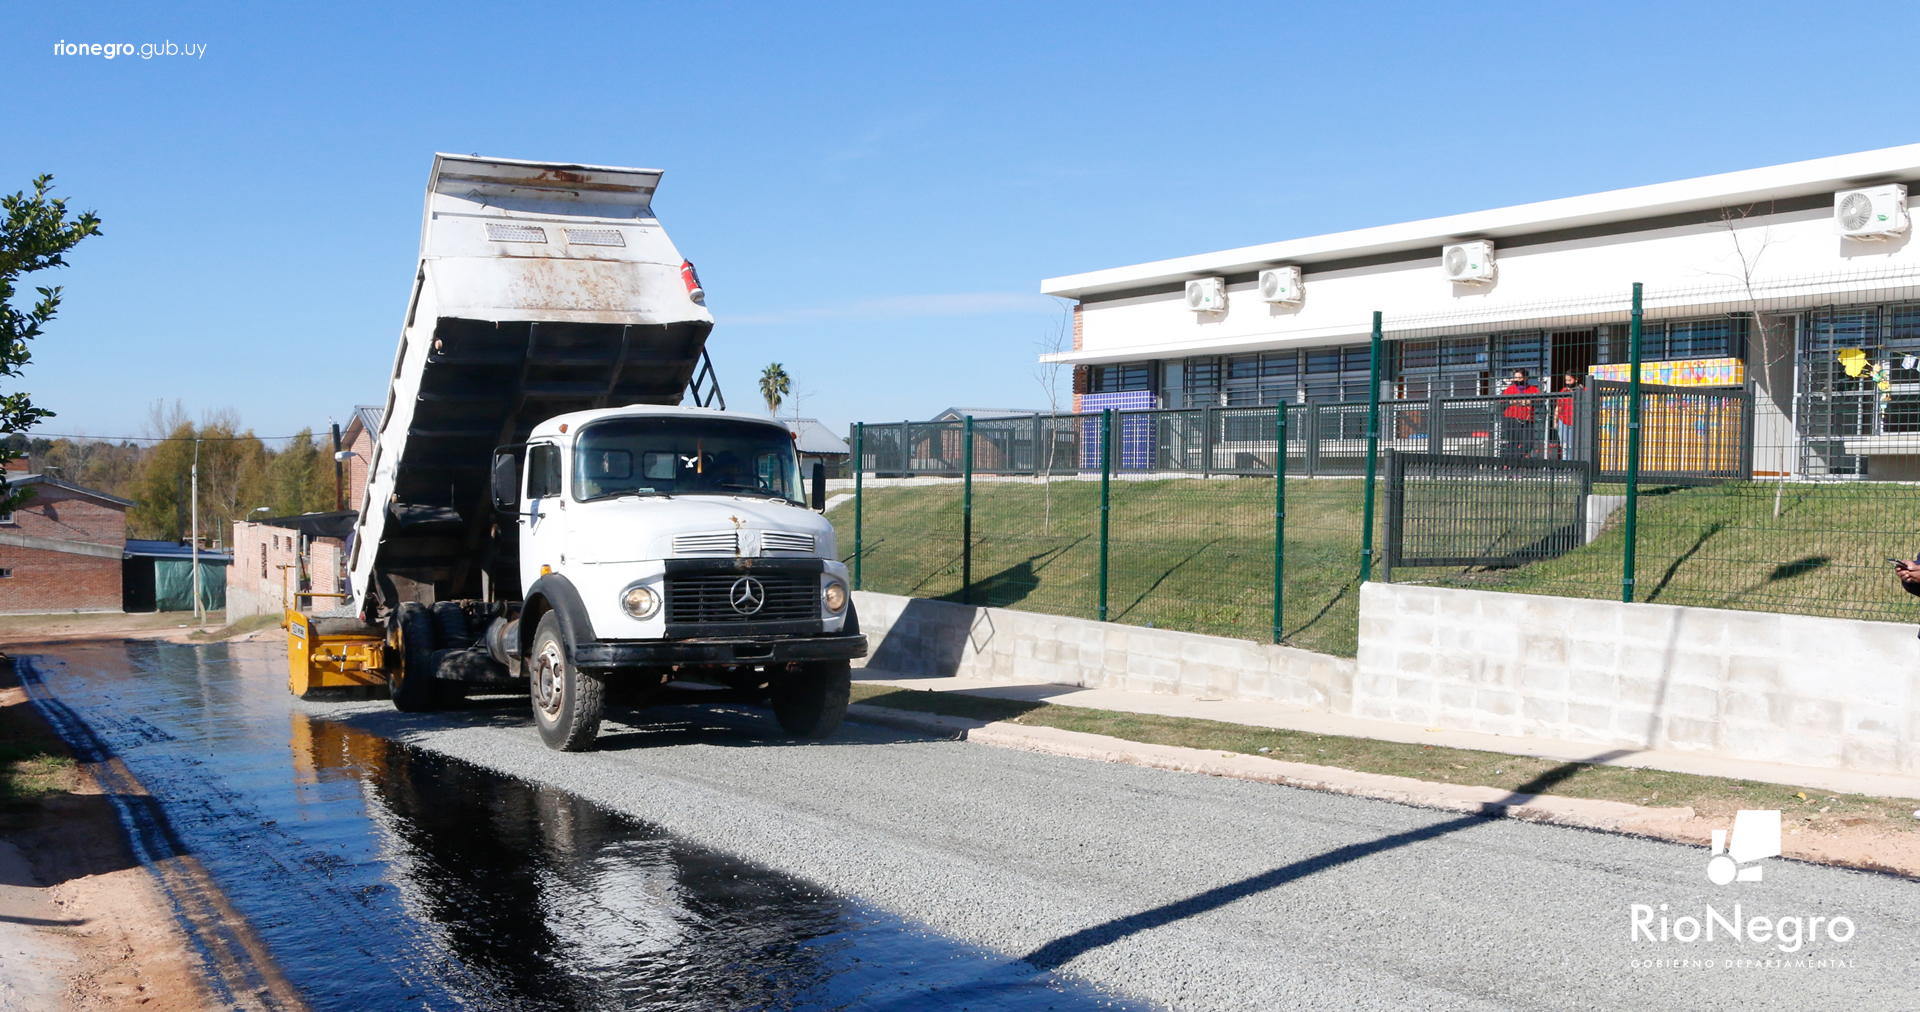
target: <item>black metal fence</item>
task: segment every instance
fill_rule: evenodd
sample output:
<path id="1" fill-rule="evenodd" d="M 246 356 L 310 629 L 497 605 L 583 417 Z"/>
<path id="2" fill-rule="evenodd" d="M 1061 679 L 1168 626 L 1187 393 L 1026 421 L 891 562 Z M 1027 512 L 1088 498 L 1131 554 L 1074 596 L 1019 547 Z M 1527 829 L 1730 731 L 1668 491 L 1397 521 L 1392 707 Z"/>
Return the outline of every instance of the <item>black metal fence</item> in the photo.
<path id="1" fill-rule="evenodd" d="M 1583 545 L 1587 539 L 1587 506 L 1592 487 L 1592 468 L 1585 461 L 1388 452 L 1385 466 L 1387 506 L 1385 563 L 1389 567 L 1510 567 L 1557 557 Z"/>

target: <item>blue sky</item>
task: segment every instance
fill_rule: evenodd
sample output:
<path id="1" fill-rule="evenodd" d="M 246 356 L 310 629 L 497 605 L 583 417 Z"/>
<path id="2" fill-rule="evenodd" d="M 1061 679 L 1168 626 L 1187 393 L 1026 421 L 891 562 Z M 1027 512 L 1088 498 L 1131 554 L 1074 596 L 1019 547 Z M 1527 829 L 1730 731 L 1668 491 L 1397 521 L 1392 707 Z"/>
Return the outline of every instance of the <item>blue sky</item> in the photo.
<path id="1" fill-rule="evenodd" d="M 1909 61 L 1844 55 L 1844 42 L 1899 38 L 1911 8 L 1849 4 L 1843 21 L 1815 5 L 1186 4 L 766 5 L 762 4 L 9 4 L 0 15 L 0 83 L 10 98 L 0 184 L 9 193 L 46 171 L 75 206 L 99 211 L 106 235 L 83 244 L 56 278 L 68 296 L 22 384 L 60 415 L 44 431 L 139 435 L 155 400 L 182 401 L 191 413 L 230 407 L 260 434 L 285 434 L 381 401 L 413 270 L 425 178 L 434 150 L 664 168 L 656 210 L 681 250 L 698 265 L 718 321 L 710 346 L 731 404 L 754 408 L 753 380 L 768 361 L 784 362 L 806 413 L 832 423 L 926 417 L 947 406 L 1037 407 L 1047 402 L 1033 359 L 1062 319 L 1058 303 L 1036 294 L 1040 278 L 1216 249 L 1900 144 L 1920 139 L 1900 112 Z M 58 41 L 204 44 L 204 56 L 106 59 L 51 55 Z"/>

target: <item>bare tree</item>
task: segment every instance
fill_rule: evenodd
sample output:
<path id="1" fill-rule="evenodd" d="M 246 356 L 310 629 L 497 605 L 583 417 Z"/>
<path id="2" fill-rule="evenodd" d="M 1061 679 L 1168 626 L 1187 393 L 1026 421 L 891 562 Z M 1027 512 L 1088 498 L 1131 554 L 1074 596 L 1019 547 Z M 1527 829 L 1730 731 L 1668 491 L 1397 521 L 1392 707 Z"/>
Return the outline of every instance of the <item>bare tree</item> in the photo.
<path id="1" fill-rule="evenodd" d="M 1060 414 L 1061 395 L 1060 382 L 1066 364 L 1056 361 L 1045 361 L 1044 357 L 1068 350 L 1070 345 L 1074 305 L 1060 299 L 1061 314 L 1055 320 L 1051 328 L 1036 344 L 1043 358 L 1034 369 L 1034 379 L 1041 385 L 1051 417 Z M 1041 427 L 1037 436 L 1046 442 L 1042 477 L 1043 489 L 1043 534 L 1050 533 L 1051 498 L 1050 483 L 1058 442 L 1053 430 L 1054 418 L 1049 418 Z M 1035 446 L 1037 456 L 1041 447 Z"/>
<path id="2" fill-rule="evenodd" d="M 1756 215 L 1757 203 L 1741 207 L 1722 207 L 1721 224 L 1733 249 L 1733 270 L 1725 272 L 1710 272 L 1733 279 L 1742 292 L 1753 338 L 1757 339 L 1759 367 L 1755 385 L 1761 394 L 1778 405 L 1774 383 L 1776 372 L 1792 353 L 1792 338 L 1785 323 L 1776 321 L 1763 311 L 1763 302 L 1756 287 L 1761 262 L 1768 248 L 1776 242 L 1770 225 L 1755 229 L 1741 227 L 1743 222 Z M 1776 521 L 1780 515 L 1787 467 L 1778 472 L 1773 512 Z M 1773 209 L 1770 204 L 1765 213 L 1771 213 Z"/>

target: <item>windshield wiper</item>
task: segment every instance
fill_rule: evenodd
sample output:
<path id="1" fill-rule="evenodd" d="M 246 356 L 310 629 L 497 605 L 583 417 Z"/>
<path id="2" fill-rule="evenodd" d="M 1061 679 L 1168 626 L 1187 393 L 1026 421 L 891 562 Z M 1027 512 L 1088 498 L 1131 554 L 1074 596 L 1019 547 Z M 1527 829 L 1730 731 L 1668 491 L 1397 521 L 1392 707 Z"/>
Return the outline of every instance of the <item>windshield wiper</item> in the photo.
<path id="1" fill-rule="evenodd" d="M 654 491 L 619 490 L 607 492 L 577 500 L 584 503 L 611 498 L 618 498 L 630 496 L 639 497 L 654 497 L 671 499 L 673 495 L 669 493 Z"/>
<path id="2" fill-rule="evenodd" d="M 791 505 L 800 505 L 787 497 L 755 486 L 725 483 L 716 483 L 716 487 L 720 488 L 735 489 L 779 502 Z M 725 493 L 729 494 L 740 494 L 738 493 Z"/>

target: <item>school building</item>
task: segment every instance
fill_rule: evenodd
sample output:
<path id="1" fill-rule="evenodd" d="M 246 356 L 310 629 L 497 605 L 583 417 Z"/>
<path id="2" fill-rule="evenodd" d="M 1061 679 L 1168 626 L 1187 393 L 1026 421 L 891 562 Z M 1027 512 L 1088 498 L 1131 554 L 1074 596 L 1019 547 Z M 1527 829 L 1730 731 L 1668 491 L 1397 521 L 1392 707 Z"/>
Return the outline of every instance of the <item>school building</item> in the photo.
<path id="1" fill-rule="evenodd" d="M 1572 454 L 1574 437 L 1555 434 L 1552 402 L 1529 414 L 1540 430 L 1517 443 L 1497 405 L 1473 415 L 1472 400 L 1496 398 L 1519 368 L 1545 397 L 1565 388 L 1627 379 L 1632 284 L 1643 283 L 1642 380 L 1661 389 L 1715 396 L 1673 401 L 1673 430 L 1711 424 L 1736 435 L 1743 475 L 1920 480 L 1920 246 L 1913 243 L 1906 188 L 1920 181 L 1920 144 L 1483 211 L 1296 239 L 1046 279 L 1041 291 L 1074 301 L 1072 350 L 1041 357 L 1073 366 L 1074 410 L 1180 410 L 1363 403 L 1369 398 L 1370 336 L 1377 311 L 1384 331 L 1381 398 L 1434 410 L 1391 414 L 1383 438 L 1457 451 L 1476 438 L 1543 455 Z M 1471 417 L 1459 428 L 1422 427 L 1449 409 Z"/>

